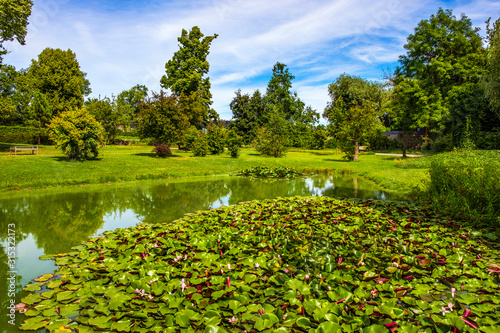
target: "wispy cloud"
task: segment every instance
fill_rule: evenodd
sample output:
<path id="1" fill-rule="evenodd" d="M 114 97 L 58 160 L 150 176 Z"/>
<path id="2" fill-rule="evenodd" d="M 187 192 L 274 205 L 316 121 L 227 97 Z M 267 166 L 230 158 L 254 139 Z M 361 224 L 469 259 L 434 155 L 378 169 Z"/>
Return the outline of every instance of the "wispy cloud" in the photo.
<path id="1" fill-rule="evenodd" d="M 237 89 L 250 93 L 257 88 L 264 92 L 273 66 L 277 61 L 286 63 L 295 77 L 293 88 L 305 102 L 321 113 L 328 100 L 326 86 L 343 72 L 369 78 L 382 76 L 381 68 L 394 67 L 399 55 L 404 52 L 403 46 L 408 36 L 420 20 L 429 18 L 439 7 L 452 8 L 457 16 L 462 12 L 468 15 L 476 25 L 484 24 L 486 18 L 500 13 L 500 4 L 494 0 L 438 1 L 427 0 L 415 2 L 400 0 L 284 0 L 280 1 L 258 0 L 217 0 L 209 1 L 193 0 L 91 1 L 63 0 L 35 0 L 26 46 L 10 45 L 11 53 L 4 59 L 18 68 L 25 68 L 46 47 L 72 49 L 76 54 L 83 71 L 87 72 L 94 95 L 112 95 L 138 84 L 144 84 L 153 90 L 160 90 L 159 80 L 164 73 L 164 65 L 178 48 L 177 38 L 182 30 L 198 25 L 206 35 L 219 34 L 217 39 L 213 41 L 209 58 L 214 107 L 225 120 L 231 118 L 229 105 Z"/>

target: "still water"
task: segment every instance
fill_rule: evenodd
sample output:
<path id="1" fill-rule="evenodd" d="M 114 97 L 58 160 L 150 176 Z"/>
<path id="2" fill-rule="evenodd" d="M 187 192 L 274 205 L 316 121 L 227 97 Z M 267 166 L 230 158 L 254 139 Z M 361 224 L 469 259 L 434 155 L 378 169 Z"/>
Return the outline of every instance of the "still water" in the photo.
<path id="1" fill-rule="evenodd" d="M 390 200 L 405 200 L 400 196 L 384 191 L 374 184 L 364 179 L 347 176 L 320 175 L 292 180 L 262 180 L 239 177 L 224 177 L 196 178 L 187 180 L 144 182 L 126 184 L 93 186 L 53 192 L 39 191 L 22 196 L 0 199 L 0 242 L 2 246 L 0 253 L 0 292 L 1 308 L 0 327 L 2 332 L 23 332 L 8 323 L 8 306 L 13 299 L 17 304 L 27 293 L 21 290 L 23 286 L 42 274 L 53 272 L 56 267 L 51 260 L 39 260 L 40 255 L 63 253 L 67 252 L 89 238 L 100 234 L 104 231 L 134 226 L 142 222 L 156 223 L 173 221 L 188 213 L 222 206 L 233 205 L 244 201 L 301 195 L 311 195 Z M 9 289 L 11 277 L 15 277 L 16 292 L 14 297 L 9 296 Z M 16 326 L 20 325 L 24 319 L 24 315 L 16 314 Z M 15 261 L 8 262 L 8 257 L 13 249 L 15 253 Z M 9 243 L 15 234 L 15 250 Z M 15 264 L 12 268 L 8 264 Z"/>

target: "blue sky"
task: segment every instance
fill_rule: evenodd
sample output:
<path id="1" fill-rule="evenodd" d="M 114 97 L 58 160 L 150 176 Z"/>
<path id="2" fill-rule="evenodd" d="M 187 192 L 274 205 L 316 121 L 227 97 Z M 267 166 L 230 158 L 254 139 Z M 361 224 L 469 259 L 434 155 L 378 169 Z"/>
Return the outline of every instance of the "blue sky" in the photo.
<path id="1" fill-rule="evenodd" d="M 360 76 L 369 80 L 381 80 L 386 72 L 394 70 L 399 56 L 405 53 L 404 46 L 407 36 L 412 33 L 418 22 L 436 13 L 439 7 L 452 9 L 458 18 L 463 12 L 484 35 L 486 19 L 491 16 L 494 21 L 500 16 L 500 2 L 491 0 L 422 1 L 392 0 L 299 0 L 204 0 L 128 0 L 124 1 L 88 0 L 35 0 L 25 45 L 9 44 L 10 53 L 3 60 L 19 69 L 28 67 L 31 61 L 46 47 L 74 50 L 82 69 L 91 83 L 92 97 L 115 95 L 137 84 L 143 84 L 155 92 L 160 89 L 159 81 L 164 72 L 164 66 L 178 48 L 177 38 L 182 30 L 197 25 L 205 35 L 219 34 L 212 44 L 209 57 L 214 108 L 224 120 L 232 117 L 229 105 L 236 90 L 251 94 L 256 88 L 264 92 L 271 75 L 273 65 L 278 61 L 286 64 L 294 76 L 293 89 L 305 103 L 322 113 L 328 101 L 327 86 L 343 73 Z"/>

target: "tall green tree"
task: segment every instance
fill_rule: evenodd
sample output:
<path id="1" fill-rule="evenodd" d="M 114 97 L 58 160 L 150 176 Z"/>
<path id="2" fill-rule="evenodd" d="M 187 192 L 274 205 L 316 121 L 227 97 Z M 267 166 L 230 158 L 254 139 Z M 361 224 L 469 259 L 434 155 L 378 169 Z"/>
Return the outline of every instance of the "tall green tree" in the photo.
<path id="1" fill-rule="evenodd" d="M 205 36 L 196 25 L 189 32 L 183 29 L 181 35 L 178 39 L 179 43 L 179 50 L 175 52 L 172 58 L 165 64 L 166 74 L 160 80 L 161 86 L 166 89 L 170 89 L 171 92 L 178 97 L 184 95 L 184 101 L 190 101 L 195 104 L 200 104 L 201 106 L 201 112 L 196 114 L 200 108 L 194 107 L 190 109 L 188 115 L 190 123 L 198 128 L 212 120 L 216 120 L 218 117 L 217 113 L 211 108 L 212 100 L 212 95 L 210 91 L 211 86 L 209 78 L 205 76 L 209 73 L 209 63 L 207 59 L 212 41 L 219 35 Z"/>
<path id="2" fill-rule="evenodd" d="M 17 102 L 17 98 L 16 80 L 18 73 L 13 66 L 9 65 L 0 66 L 0 125 L 8 125 L 21 122 L 20 114 L 18 113 Z"/>
<path id="3" fill-rule="evenodd" d="M 139 113 L 139 105 L 144 102 L 148 95 L 148 88 L 144 85 L 137 85 L 128 90 L 124 90 L 118 95 L 116 99 L 116 103 L 120 106 L 125 106 L 127 105 L 131 107 L 135 116 Z"/>
<path id="4" fill-rule="evenodd" d="M 141 139 L 152 138 L 157 144 L 164 144 L 169 147 L 174 143 L 182 141 L 183 135 L 189 127 L 189 119 L 183 110 L 176 95 L 167 96 L 162 90 L 160 93 L 152 93 L 152 97 L 140 105 L 140 113 L 138 119 L 138 131 Z"/>
<path id="5" fill-rule="evenodd" d="M 430 19 L 421 21 L 415 29 L 414 33 L 407 38 L 407 43 L 404 47 L 408 51 L 399 60 L 400 65 L 396 73 L 396 84 L 402 83 L 407 84 L 406 80 L 411 79 L 417 82 L 409 84 L 414 87 L 419 87 L 419 101 L 403 106 L 410 114 L 420 114 L 419 122 L 424 124 L 427 135 L 431 132 L 437 133 L 444 129 L 444 121 L 450 116 L 450 102 L 449 93 L 454 87 L 466 83 L 478 83 L 485 70 L 486 58 L 481 38 L 478 33 L 479 29 L 472 26 L 471 20 L 464 15 L 457 19 L 450 10 L 439 9 L 436 15 L 431 15 Z M 413 93 L 413 89 L 398 89 L 397 94 Z M 398 97 L 401 101 L 414 99 L 407 97 Z M 421 110 L 410 110 L 417 105 Z"/>
<path id="6" fill-rule="evenodd" d="M 348 159 L 356 161 L 359 153 L 359 146 L 364 137 L 377 128 L 380 124 L 379 118 L 382 110 L 383 93 L 379 84 L 367 81 L 359 77 L 353 76 L 346 74 L 342 74 L 332 83 L 328 86 L 328 92 L 331 99 L 324 111 L 323 116 L 329 120 L 331 133 L 343 143 L 344 151 Z"/>
<path id="7" fill-rule="evenodd" d="M 27 32 L 28 19 L 31 14 L 33 4 L 32 0 L 2 0 L 0 3 L 0 67 L 2 64 L 3 56 L 8 53 L 4 45 L 5 42 L 17 40 L 21 45 L 25 45 L 25 39 Z"/>
<path id="8" fill-rule="evenodd" d="M 69 49 L 65 51 L 59 49 L 45 48 L 38 56 L 38 60 L 33 60 L 29 68 L 26 73 L 26 78 L 25 82 L 29 86 L 30 90 L 37 91 L 45 95 L 54 111 L 61 111 L 68 109 L 79 108 L 83 106 L 85 96 L 91 93 L 90 84 L 86 77 L 86 73 L 82 72 L 74 52 Z"/>
<path id="9" fill-rule="evenodd" d="M 277 107 L 287 121 L 294 119 L 296 115 L 296 106 L 294 103 L 294 96 L 291 90 L 292 86 L 291 82 L 296 77 L 292 75 L 285 64 L 278 62 L 273 67 L 272 76 L 268 84 L 265 97 L 266 108 L 268 112 L 272 112 Z"/>
<path id="10" fill-rule="evenodd" d="M 256 150 L 262 155 L 267 156 L 282 157 L 286 154 L 287 148 L 287 122 L 283 115 L 283 111 L 279 110 L 279 106 L 275 106 L 275 109 L 269 114 L 269 121 L 266 126 L 259 129 L 254 141 Z"/>
<path id="11" fill-rule="evenodd" d="M 487 21 L 487 29 L 489 45 L 487 56 L 488 71 L 484 78 L 485 87 L 487 95 L 489 98 L 492 106 L 496 112 L 498 117 L 500 117 L 500 18 L 494 22 L 492 27 L 490 27 L 490 20 Z"/>
<path id="12" fill-rule="evenodd" d="M 34 90 L 32 97 L 29 109 L 29 118 L 27 122 L 30 125 L 37 128 L 38 132 L 38 145 L 42 144 L 41 143 L 41 138 L 46 126 L 50 123 L 52 116 L 52 110 L 49 102 L 44 94 Z"/>
<path id="13" fill-rule="evenodd" d="M 235 96 L 230 104 L 230 108 L 233 114 L 231 125 L 231 128 L 235 130 L 236 134 L 242 137 L 245 144 L 250 144 L 254 139 L 257 133 L 258 128 L 265 125 L 266 120 L 265 117 L 265 106 L 263 98 L 259 90 L 254 91 L 253 95 L 246 94 L 242 94 L 241 90 L 235 92 Z"/>
<path id="14" fill-rule="evenodd" d="M 107 143 L 114 141 L 118 128 L 120 124 L 120 115 L 118 111 L 116 102 L 107 97 L 101 98 L 96 98 L 88 99 L 85 103 L 86 110 L 100 123 L 103 128 L 105 132 L 105 139 Z"/>

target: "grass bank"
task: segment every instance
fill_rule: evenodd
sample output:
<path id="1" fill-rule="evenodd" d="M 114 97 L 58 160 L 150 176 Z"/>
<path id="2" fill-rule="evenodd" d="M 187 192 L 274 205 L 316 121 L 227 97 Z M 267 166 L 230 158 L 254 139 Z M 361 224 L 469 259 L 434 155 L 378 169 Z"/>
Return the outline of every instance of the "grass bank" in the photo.
<path id="1" fill-rule="evenodd" d="M 174 150 L 174 156 L 166 158 L 157 158 L 149 146 L 108 146 L 102 149 L 98 159 L 84 162 L 68 162 L 63 154 L 52 146 L 40 146 L 39 155 L 27 155 L 10 156 L 8 150 L 9 144 L 0 144 L 0 192 L 30 189 L 114 182 L 212 175 L 221 175 L 233 173 L 249 167 L 291 167 L 304 172 L 328 171 L 342 173 L 350 173 L 363 176 L 372 180 L 386 189 L 403 193 L 410 193 L 412 188 L 426 178 L 426 170 L 421 168 L 405 169 L 396 167 L 395 158 L 390 156 L 375 156 L 373 152 L 367 152 L 360 155 L 359 162 L 346 162 L 333 150 L 314 151 L 310 150 L 290 151 L 282 158 L 262 157 L 254 149 L 243 149 L 240 157 L 236 159 L 232 158 L 227 154 L 202 157 L 194 157 L 192 153 Z"/>

